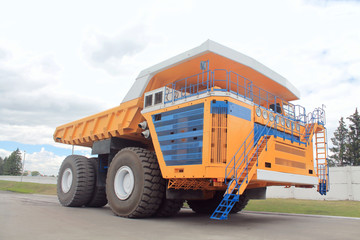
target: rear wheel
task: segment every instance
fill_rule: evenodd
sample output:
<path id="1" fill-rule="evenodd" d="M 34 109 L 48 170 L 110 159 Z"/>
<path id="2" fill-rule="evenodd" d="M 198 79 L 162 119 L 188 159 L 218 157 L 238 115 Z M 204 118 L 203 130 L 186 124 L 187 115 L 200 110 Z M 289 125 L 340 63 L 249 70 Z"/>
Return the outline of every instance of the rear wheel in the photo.
<path id="1" fill-rule="evenodd" d="M 240 195 L 239 200 L 240 201 L 235 204 L 230 212 L 232 214 L 237 213 L 241 211 L 245 208 L 249 201 L 249 200 L 246 196 L 246 195 L 242 194 L 244 195 Z"/>
<path id="2" fill-rule="evenodd" d="M 192 200 L 187 201 L 189 205 L 190 208 L 195 212 L 201 214 L 212 214 L 215 210 L 221 201 L 223 197 L 224 192 L 222 191 L 217 191 L 212 199 L 204 200 Z M 241 195 L 239 201 L 240 202 L 235 203 L 235 204 L 230 212 L 231 213 L 236 213 L 240 211 L 245 207 L 249 200 L 247 199 L 245 195 Z"/>
<path id="3" fill-rule="evenodd" d="M 59 171 L 57 185 L 57 194 L 59 201 L 63 206 L 70 207 L 79 207 L 85 205 L 89 202 L 91 198 L 93 193 L 93 189 L 95 181 L 95 173 L 94 168 L 90 161 L 86 157 L 77 155 L 70 155 L 64 159 Z"/>
<path id="4" fill-rule="evenodd" d="M 95 172 L 94 177 L 94 183 L 93 194 L 89 203 L 86 204 L 86 207 L 102 207 L 106 205 L 108 201 L 107 200 L 106 195 L 106 191 L 105 186 L 97 186 L 97 179 L 99 176 L 99 171 L 98 167 L 99 165 L 98 158 L 90 158 L 89 160 L 92 164 L 94 168 Z"/>
<path id="5" fill-rule="evenodd" d="M 190 208 L 195 212 L 201 214 L 209 214 L 213 213 L 216 208 L 220 202 L 222 198 L 223 193 L 218 191 L 216 191 L 212 199 L 202 200 L 189 200 L 187 201 Z"/>
<path id="6" fill-rule="evenodd" d="M 133 218 L 142 218 L 152 216 L 159 208 L 164 195 L 164 185 L 165 183 L 161 176 L 160 170 L 154 153 L 142 148 L 125 148 L 118 152 L 113 159 L 108 170 L 106 182 L 106 192 L 109 204 L 113 212 L 119 216 Z"/>
<path id="7" fill-rule="evenodd" d="M 164 198 L 160 206 L 155 215 L 157 217 L 171 217 L 177 214 L 181 209 L 183 205 L 184 200 L 180 200 L 166 199 Z"/>

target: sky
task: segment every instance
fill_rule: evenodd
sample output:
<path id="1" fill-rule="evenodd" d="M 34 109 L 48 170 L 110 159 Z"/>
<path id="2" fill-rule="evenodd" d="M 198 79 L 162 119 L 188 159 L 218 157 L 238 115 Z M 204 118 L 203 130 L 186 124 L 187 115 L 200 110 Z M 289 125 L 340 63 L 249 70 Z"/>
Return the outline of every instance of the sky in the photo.
<path id="1" fill-rule="evenodd" d="M 47 175 L 56 175 L 63 159 L 72 152 L 71 146 L 53 142 L 52 136 L 57 126 L 119 105 L 141 70 L 195 47 L 210 39 L 252 57 L 289 80 L 301 93 L 301 99 L 295 104 L 301 104 L 309 111 L 324 104 L 326 108 L 329 140 L 337 126 L 340 117 L 348 117 L 359 107 L 360 79 L 360 1 L 332 0 L 294 0 L 214 1 L 210 0 L 154 1 L 123 1 L 119 0 L 89 1 L 24 1 L 0 1 L 0 157 L 8 156 L 16 147 L 25 152 L 25 169 L 40 172 Z M 90 156 L 90 149 L 75 147 L 75 153 Z"/>

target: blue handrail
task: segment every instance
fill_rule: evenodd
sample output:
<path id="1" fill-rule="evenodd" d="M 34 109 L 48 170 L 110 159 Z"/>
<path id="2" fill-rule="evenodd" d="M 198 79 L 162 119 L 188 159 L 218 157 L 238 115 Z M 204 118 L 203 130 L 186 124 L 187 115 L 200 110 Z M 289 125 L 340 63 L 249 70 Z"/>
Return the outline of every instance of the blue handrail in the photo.
<path id="1" fill-rule="evenodd" d="M 233 174 L 230 183 L 235 180 L 236 182 L 235 188 L 241 187 L 244 181 L 242 181 L 239 186 L 239 180 L 246 171 L 244 178 L 248 184 L 249 165 L 256 153 L 257 157 L 257 161 L 256 165 L 258 166 L 258 161 L 259 149 L 265 140 L 266 138 L 266 145 L 267 143 L 267 137 L 271 129 L 275 123 L 270 126 L 270 121 L 268 121 L 264 128 L 260 132 L 253 136 L 247 144 L 249 137 L 254 133 L 251 131 L 243 143 L 237 151 L 231 161 L 227 164 L 225 174 L 225 179 L 229 179 L 229 175 Z M 254 142 L 258 136 L 263 136 L 259 142 L 257 143 Z M 239 158 L 235 157 L 243 147 L 244 148 Z M 238 176 L 237 172 L 241 166 L 244 166 L 242 171 Z M 228 172 L 228 168 L 233 164 L 231 168 L 230 172 Z M 237 163 L 242 159 L 240 164 Z M 253 154 L 249 156 L 253 151 Z M 267 144 L 265 148 L 267 149 Z M 229 194 L 231 193 L 226 192 Z"/>
<path id="2" fill-rule="evenodd" d="M 306 115 L 305 108 L 299 105 L 294 105 L 267 91 L 253 84 L 251 80 L 235 72 L 224 69 L 216 69 L 212 70 L 207 70 L 197 74 L 181 79 L 175 81 L 165 86 L 165 89 L 173 89 L 170 91 L 166 91 L 164 95 L 164 104 L 173 102 L 193 96 L 208 92 L 216 91 L 221 92 L 230 92 L 238 96 L 241 96 L 253 102 L 257 105 L 268 109 L 273 108 L 277 108 L 277 104 L 283 107 L 285 117 L 286 117 L 292 120 L 304 123 L 306 122 Z"/>

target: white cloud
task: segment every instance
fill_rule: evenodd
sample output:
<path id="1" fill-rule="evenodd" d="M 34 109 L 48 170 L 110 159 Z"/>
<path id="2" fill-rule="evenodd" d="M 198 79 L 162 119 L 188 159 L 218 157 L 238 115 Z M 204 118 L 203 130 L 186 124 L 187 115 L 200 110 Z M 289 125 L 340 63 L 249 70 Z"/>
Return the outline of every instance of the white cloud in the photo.
<path id="1" fill-rule="evenodd" d="M 60 166 L 65 157 L 66 156 L 58 156 L 51 152 L 46 151 L 43 147 L 40 152 L 36 152 L 31 154 L 26 154 L 25 156 L 25 160 L 24 169 L 28 171 L 39 171 L 41 174 L 46 175 L 54 175 L 56 176 L 58 172 Z"/>
<path id="2" fill-rule="evenodd" d="M 52 55 L 35 56 L 30 54 L 23 55 L 16 49 L 12 52 L 8 49 L 7 51 L 11 57 L 0 62 L 0 139 L 16 141 L 27 143 L 49 144 L 51 138 L 56 126 L 76 119 L 82 117 L 99 112 L 104 107 L 101 107 L 102 102 L 85 95 L 75 94 L 70 90 L 66 90 L 62 89 L 62 84 L 60 80 L 61 69 Z"/>
<path id="3" fill-rule="evenodd" d="M 107 35 L 94 30 L 89 31 L 85 37 L 83 48 L 83 53 L 85 57 L 91 64 L 94 68 L 101 68 L 113 75 L 118 75 L 127 71 L 126 65 L 131 58 L 145 49 L 150 39 L 149 35 L 146 32 L 146 27 L 143 25 L 137 25 L 124 30 L 116 35 Z"/>
<path id="4" fill-rule="evenodd" d="M 2 149 L 0 149 L 0 156 L 3 160 L 6 156 L 7 158 L 11 153 L 12 152 Z"/>

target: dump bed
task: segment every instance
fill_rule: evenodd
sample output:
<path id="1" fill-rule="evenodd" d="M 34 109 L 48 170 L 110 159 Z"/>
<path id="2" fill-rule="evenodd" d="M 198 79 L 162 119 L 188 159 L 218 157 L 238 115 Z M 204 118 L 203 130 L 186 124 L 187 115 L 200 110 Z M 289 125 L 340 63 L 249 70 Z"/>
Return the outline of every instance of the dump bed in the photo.
<path id="1" fill-rule="evenodd" d="M 91 116 L 57 127 L 54 134 L 54 140 L 57 142 L 74 145 L 91 147 L 94 141 L 98 141 L 112 137 L 118 137 L 136 140 L 144 139 L 140 136 L 140 132 L 137 125 L 143 119 L 140 112 L 142 108 L 142 103 L 140 103 L 139 98 L 122 104 L 118 106 Z"/>

